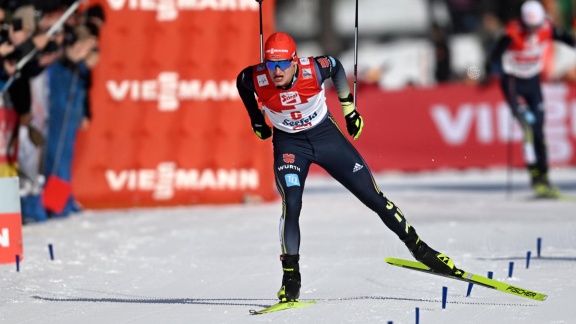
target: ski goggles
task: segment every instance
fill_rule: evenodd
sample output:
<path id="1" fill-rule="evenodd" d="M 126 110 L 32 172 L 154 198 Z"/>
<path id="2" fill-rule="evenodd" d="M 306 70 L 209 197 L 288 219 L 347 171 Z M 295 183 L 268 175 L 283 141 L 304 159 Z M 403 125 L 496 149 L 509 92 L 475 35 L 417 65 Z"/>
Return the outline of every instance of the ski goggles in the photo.
<path id="1" fill-rule="evenodd" d="M 289 60 L 276 61 L 272 61 L 266 60 L 266 67 L 270 70 L 275 70 L 277 66 L 278 67 L 283 71 L 290 67 L 291 67 L 292 59 L 287 59 Z"/>

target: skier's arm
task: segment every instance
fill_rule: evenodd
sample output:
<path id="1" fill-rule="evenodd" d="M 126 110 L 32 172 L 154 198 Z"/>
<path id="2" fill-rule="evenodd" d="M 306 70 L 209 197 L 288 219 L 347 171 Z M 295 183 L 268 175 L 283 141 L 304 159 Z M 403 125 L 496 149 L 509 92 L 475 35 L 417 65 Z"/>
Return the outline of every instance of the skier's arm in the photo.
<path id="1" fill-rule="evenodd" d="M 492 63 L 501 63 L 502 56 L 506 50 L 511 44 L 512 40 L 508 35 L 503 35 L 495 44 L 491 51 L 488 54 L 485 63 L 485 71 L 486 75 L 490 75 L 491 67 Z"/>
<path id="2" fill-rule="evenodd" d="M 259 107 L 255 95 L 255 88 L 253 82 L 253 74 L 252 67 L 248 67 L 241 71 L 237 78 L 236 84 L 238 92 L 249 115 L 251 121 L 251 125 L 254 132 L 259 138 L 264 139 L 271 137 L 271 128 L 266 123 L 264 116 Z"/>
<path id="3" fill-rule="evenodd" d="M 315 66 L 320 77 L 320 83 L 329 78 L 331 78 L 336 90 L 346 122 L 346 126 L 349 134 L 356 140 L 360 135 L 364 124 L 363 119 L 357 111 L 354 102 L 353 97 L 350 91 L 345 71 L 340 61 L 331 56 L 320 56 L 314 58 Z"/>
<path id="4" fill-rule="evenodd" d="M 339 98 L 344 99 L 348 97 L 350 93 L 348 82 L 345 71 L 340 61 L 335 58 L 331 56 L 319 56 L 314 58 L 315 64 L 318 74 L 321 78 L 320 83 L 321 83 L 330 78 L 331 78 L 337 92 Z"/>

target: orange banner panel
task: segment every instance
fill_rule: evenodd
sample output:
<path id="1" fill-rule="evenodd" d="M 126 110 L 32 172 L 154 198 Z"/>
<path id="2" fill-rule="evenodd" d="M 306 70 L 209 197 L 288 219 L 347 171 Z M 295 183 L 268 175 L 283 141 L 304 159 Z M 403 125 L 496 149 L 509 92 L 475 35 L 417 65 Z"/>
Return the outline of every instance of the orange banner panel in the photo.
<path id="1" fill-rule="evenodd" d="M 107 19 L 101 35 L 101 60 L 94 72 L 91 96 L 93 111 L 93 121 L 89 130 L 79 134 L 76 157 L 74 163 L 73 186 L 77 198 L 88 208 L 174 205 L 196 203 L 235 203 L 250 199 L 270 200 L 276 197 L 273 177 L 271 143 L 261 141 L 251 132 L 249 118 L 237 93 L 235 83 L 236 77 L 243 68 L 259 62 L 260 56 L 258 3 L 252 0 L 200 2 L 174 2 L 170 8 L 146 2 L 116 0 L 104 2 Z M 271 34 L 273 25 L 273 0 L 263 4 L 263 21 L 265 34 Z"/>
<path id="2" fill-rule="evenodd" d="M 20 255 L 20 260 L 23 260 L 22 221 L 20 213 L 0 213 L 0 263 L 16 263 L 16 255 Z"/>

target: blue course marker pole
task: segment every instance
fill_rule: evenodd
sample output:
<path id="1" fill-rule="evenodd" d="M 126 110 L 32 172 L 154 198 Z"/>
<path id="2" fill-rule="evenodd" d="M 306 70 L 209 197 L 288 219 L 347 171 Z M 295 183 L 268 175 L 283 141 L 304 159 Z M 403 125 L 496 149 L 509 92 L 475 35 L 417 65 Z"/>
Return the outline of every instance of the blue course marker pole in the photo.
<path id="1" fill-rule="evenodd" d="M 541 246 L 542 240 L 541 238 L 537 238 L 537 257 L 540 258 L 541 252 Z"/>
<path id="2" fill-rule="evenodd" d="M 513 270 L 514 266 L 514 262 L 509 262 L 509 266 L 508 277 L 511 278 L 512 278 Z"/>
<path id="3" fill-rule="evenodd" d="M 20 255 L 15 255 L 16 267 L 16 271 L 19 272 L 20 268 Z"/>
<path id="4" fill-rule="evenodd" d="M 419 320 L 420 314 L 419 307 L 416 307 L 415 310 L 415 324 L 419 324 Z"/>
<path id="5" fill-rule="evenodd" d="M 446 308 L 446 304 L 447 294 L 448 288 L 444 286 L 442 288 L 442 309 L 444 309 Z"/>
<path id="6" fill-rule="evenodd" d="M 470 283 L 468 285 L 466 297 L 469 297 L 471 293 L 473 285 L 474 284 Z"/>
<path id="7" fill-rule="evenodd" d="M 526 260 L 526 269 L 530 268 L 529 267 L 531 255 L 531 251 L 527 251 Z"/>
<path id="8" fill-rule="evenodd" d="M 493 279 L 493 272 L 492 271 L 488 271 L 487 276 L 488 278 Z"/>
<path id="9" fill-rule="evenodd" d="M 52 244 L 48 244 L 49 254 L 50 254 L 50 258 L 53 262 L 54 258 L 53 250 L 53 246 Z"/>

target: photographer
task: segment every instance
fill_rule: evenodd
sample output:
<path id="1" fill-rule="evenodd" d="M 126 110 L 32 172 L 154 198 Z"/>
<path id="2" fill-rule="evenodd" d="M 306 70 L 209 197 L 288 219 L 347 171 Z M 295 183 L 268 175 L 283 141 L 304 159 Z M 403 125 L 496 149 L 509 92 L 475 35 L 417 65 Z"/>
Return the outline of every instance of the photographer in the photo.
<path id="1" fill-rule="evenodd" d="M 11 79 L 12 83 L 8 85 L 7 91 L 9 95 L 13 106 L 19 117 L 20 124 L 29 128 L 31 139 L 35 145 L 42 145 L 43 141 L 43 137 L 31 124 L 32 116 L 30 112 L 31 105 L 30 84 L 30 79 L 38 75 L 43 69 L 46 66 L 54 61 L 54 59 L 44 59 L 40 62 L 37 56 L 33 57 L 20 71 L 16 71 L 16 64 L 27 55 L 34 50 L 42 51 L 49 42 L 49 37 L 43 34 L 38 35 L 34 35 L 35 29 L 34 8 L 31 6 L 20 6 L 12 16 L 12 22 L 9 24 L 3 21 L 0 33 L 0 55 L 2 55 L 3 67 L 2 79 L 6 81 Z"/>

